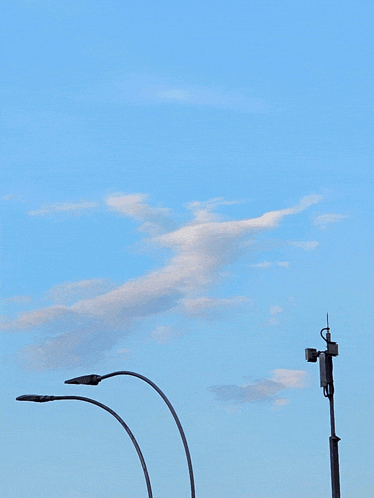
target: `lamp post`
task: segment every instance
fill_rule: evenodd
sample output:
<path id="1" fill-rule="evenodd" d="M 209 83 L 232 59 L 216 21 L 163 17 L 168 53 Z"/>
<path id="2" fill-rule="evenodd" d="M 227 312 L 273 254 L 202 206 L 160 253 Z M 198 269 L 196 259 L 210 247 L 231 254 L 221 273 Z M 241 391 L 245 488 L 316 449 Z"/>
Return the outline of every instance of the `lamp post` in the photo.
<path id="1" fill-rule="evenodd" d="M 96 374 L 92 374 L 78 377 L 64 381 L 68 384 L 98 385 L 104 379 L 120 375 L 134 376 L 144 381 L 154 388 L 166 403 L 176 423 L 184 446 L 188 467 L 190 482 L 191 494 L 191 498 L 195 498 L 195 488 L 193 470 L 189 448 L 187 442 L 181 423 L 173 407 L 167 397 L 157 385 L 145 376 L 131 371 L 118 371 L 101 376 Z"/>
<path id="2" fill-rule="evenodd" d="M 126 431 L 130 438 L 136 450 L 140 460 L 146 482 L 148 494 L 148 498 L 153 498 L 152 490 L 150 480 L 145 461 L 139 446 L 133 434 L 127 425 L 117 413 L 107 406 L 97 401 L 90 398 L 83 397 L 77 396 L 59 396 L 37 395 L 22 395 L 16 398 L 17 401 L 26 401 L 39 402 L 39 403 L 52 401 L 59 400 L 77 400 L 87 402 L 95 405 L 105 410 L 115 417 Z"/>
<path id="3" fill-rule="evenodd" d="M 322 329 L 319 333 L 327 345 L 326 351 L 318 351 L 313 348 L 308 348 L 304 351 L 307 362 L 316 362 L 319 357 L 320 373 L 320 385 L 323 389 L 323 395 L 329 399 L 330 411 L 330 419 L 331 435 L 329 439 L 330 445 L 330 460 L 331 476 L 332 498 L 340 498 L 340 487 L 339 464 L 338 443 L 340 439 L 335 432 L 334 397 L 333 364 L 332 358 L 338 356 L 338 344 L 331 341 L 331 336 L 327 314 L 327 327 Z M 326 336 L 322 335 L 326 330 Z"/>

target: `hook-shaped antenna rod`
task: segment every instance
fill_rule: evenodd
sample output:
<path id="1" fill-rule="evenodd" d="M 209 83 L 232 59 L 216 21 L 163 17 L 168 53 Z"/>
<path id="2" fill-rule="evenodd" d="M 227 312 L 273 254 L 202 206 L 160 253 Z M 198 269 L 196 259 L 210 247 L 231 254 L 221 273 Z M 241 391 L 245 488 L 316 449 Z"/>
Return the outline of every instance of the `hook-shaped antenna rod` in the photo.
<path id="1" fill-rule="evenodd" d="M 328 312 L 327 315 L 327 327 L 321 329 L 320 334 L 323 339 L 324 339 L 327 344 L 331 343 L 331 337 L 329 325 Z M 323 332 L 323 331 L 327 331 L 326 333 L 326 337 L 324 337 Z"/>

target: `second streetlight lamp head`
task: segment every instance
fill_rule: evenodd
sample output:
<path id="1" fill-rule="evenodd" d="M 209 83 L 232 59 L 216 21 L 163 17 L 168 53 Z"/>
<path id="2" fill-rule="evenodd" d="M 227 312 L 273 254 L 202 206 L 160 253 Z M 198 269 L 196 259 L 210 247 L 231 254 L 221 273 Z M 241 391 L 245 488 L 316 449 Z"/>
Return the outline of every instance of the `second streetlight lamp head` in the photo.
<path id="1" fill-rule="evenodd" d="M 100 375 L 92 374 L 88 375 L 87 375 L 74 378 L 66 380 L 64 384 L 75 384 L 94 385 L 98 385 L 102 378 Z"/>
<path id="2" fill-rule="evenodd" d="M 17 401 L 22 401 L 41 402 L 45 402 L 52 401 L 54 400 L 54 396 L 42 395 L 21 395 L 16 398 Z"/>

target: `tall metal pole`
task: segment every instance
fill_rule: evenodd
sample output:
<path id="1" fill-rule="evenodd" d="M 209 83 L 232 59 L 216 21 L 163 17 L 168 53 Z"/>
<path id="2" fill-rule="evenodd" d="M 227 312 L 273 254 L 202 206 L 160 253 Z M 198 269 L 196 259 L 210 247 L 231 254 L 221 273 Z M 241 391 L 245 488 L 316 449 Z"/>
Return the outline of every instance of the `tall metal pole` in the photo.
<path id="1" fill-rule="evenodd" d="M 331 341 L 331 335 L 327 316 L 327 327 L 323 328 L 320 332 L 321 337 L 326 341 L 327 348 L 324 352 L 315 350 L 317 349 L 307 348 L 305 351 L 306 360 L 309 362 L 316 362 L 319 357 L 320 373 L 320 385 L 323 389 L 323 395 L 329 399 L 330 411 L 330 419 L 331 435 L 329 439 L 330 453 L 331 484 L 332 494 L 332 498 L 340 498 L 340 479 L 339 464 L 338 443 L 341 439 L 336 435 L 335 428 L 334 397 L 333 362 L 333 357 L 338 356 L 338 344 Z M 322 334 L 326 330 L 326 337 Z"/>
<path id="2" fill-rule="evenodd" d="M 339 465 L 338 443 L 340 439 L 335 432 L 334 396 L 333 369 L 332 356 L 328 354 L 326 357 L 326 365 L 327 375 L 329 382 L 326 386 L 322 386 L 324 390 L 324 395 L 329 399 L 330 411 L 330 419 L 331 435 L 329 439 L 330 447 L 330 459 L 331 475 L 332 497 L 335 498 L 340 498 L 340 488 Z"/>

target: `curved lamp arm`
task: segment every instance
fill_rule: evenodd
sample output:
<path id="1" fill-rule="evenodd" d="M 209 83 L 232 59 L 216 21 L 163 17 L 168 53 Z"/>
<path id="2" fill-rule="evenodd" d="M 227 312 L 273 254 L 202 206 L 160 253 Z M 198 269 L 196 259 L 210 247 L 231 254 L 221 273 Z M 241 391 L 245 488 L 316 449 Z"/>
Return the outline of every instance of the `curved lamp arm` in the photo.
<path id="1" fill-rule="evenodd" d="M 184 447 L 187 460 L 190 480 L 191 494 L 191 498 L 195 498 L 195 488 L 193 470 L 189 448 L 187 442 L 181 423 L 173 407 L 168 399 L 161 389 L 156 384 L 146 377 L 140 374 L 130 371 L 119 371 L 101 376 L 94 374 L 74 378 L 65 381 L 66 384 L 74 384 L 97 385 L 104 379 L 120 375 L 127 375 L 136 377 L 144 381 L 154 388 L 163 399 L 167 405 L 172 414 L 178 428 Z"/>
<path id="2" fill-rule="evenodd" d="M 117 413 L 107 406 L 93 399 L 79 396 L 53 396 L 31 395 L 23 395 L 16 398 L 17 401 L 22 401 L 45 402 L 57 400 L 78 400 L 90 403 L 100 407 L 108 412 L 115 417 L 126 431 L 130 438 L 136 450 L 140 460 L 145 478 L 147 487 L 148 494 L 148 498 L 153 498 L 152 490 L 150 480 L 145 461 L 139 446 L 133 434 L 127 425 Z"/>

